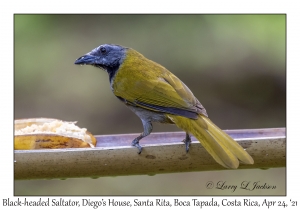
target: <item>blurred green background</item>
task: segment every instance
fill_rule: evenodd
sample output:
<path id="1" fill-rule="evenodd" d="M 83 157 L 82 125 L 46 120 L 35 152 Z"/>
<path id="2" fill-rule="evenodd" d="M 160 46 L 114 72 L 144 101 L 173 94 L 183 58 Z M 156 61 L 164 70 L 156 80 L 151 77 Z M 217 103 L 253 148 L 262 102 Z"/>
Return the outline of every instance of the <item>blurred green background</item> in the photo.
<path id="1" fill-rule="evenodd" d="M 14 15 L 14 107 L 15 119 L 22 118 L 43 117 L 56 118 L 68 121 L 78 121 L 77 126 L 85 127 L 95 135 L 107 134 L 138 133 L 142 132 L 142 125 L 139 119 L 111 93 L 108 78 L 105 72 L 91 66 L 76 66 L 73 61 L 103 43 L 112 43 L 134 48 L 148 58 L 161 64 L 178 76 L 192 91 L 206 109 L 210 118 L 223 129 L 269 128 L 286 126 L 286 15 L 280 15 L 23 15 Z M 146 176 L 107 177 L 95 179 L 86 178 L 61 180 L 37 180 L 15 181 L 15 195 L 241 195 L 285 195 L 286 177 L 285 168 L 264 170 L 245 170 L 183 173 Z M 204 185 L 208 181 L 225 181 L 229 184 L 238 184 L 245 180 L 265 182 L 277 186 L 275 190 L 238 191 L 234 192 L 223 190 L 207 190 Z M 175 126 L 155 124 L 153 132 L 180 131 Z"/>

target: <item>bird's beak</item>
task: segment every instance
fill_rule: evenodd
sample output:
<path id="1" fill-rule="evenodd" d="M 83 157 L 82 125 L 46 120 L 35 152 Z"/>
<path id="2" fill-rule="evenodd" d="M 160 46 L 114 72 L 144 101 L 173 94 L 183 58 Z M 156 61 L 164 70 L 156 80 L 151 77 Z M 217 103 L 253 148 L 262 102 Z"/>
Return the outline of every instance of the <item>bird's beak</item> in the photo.
<path id="1" fill-rule="evenodd" d="M 91 65 L 96 64 L 97 57 L 92 55 L 87 54 L 83 56 L 82 56 L 75 61 L 75 64 L 80 65 Z"/>

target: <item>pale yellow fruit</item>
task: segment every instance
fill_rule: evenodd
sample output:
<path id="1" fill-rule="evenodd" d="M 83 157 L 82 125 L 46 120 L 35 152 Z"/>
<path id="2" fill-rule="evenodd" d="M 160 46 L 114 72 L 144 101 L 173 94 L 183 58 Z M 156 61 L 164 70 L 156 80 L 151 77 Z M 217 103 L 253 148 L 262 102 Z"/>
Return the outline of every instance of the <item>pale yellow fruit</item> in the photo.
<path id="1" fill-rule="evenodd" d="M 45 118 L 32 118 L 30 119 L 25 119 L 15 120 L 15 126 L 14 149 L 17 150 L 48 149 L 63 148 L 87 148 L 96 146 L 96 138 L 89 132 L 84 128 L 80 128 L 74 124 L 77 122 L 67 122 L 55 119 Z"/>

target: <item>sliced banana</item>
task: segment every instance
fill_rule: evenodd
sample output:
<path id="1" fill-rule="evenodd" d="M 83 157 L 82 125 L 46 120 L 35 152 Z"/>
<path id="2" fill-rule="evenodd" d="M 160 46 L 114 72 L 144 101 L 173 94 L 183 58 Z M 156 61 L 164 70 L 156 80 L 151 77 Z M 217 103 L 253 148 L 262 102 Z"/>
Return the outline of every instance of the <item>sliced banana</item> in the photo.
<path id="1" fill-rule="evenodd" d="M 29 119 L 25 119 L 15 120 L 15 125 L 14 148 L 16 150 L 48 149 L 63 148 L 81 148 L 92 147 L 92 148 L 96 146 L 96 138 L 85 128 L 80 128 L 76 126 L 76 122 L 68 122 L 56 119 L 46 118 L 33 118 Z"/>

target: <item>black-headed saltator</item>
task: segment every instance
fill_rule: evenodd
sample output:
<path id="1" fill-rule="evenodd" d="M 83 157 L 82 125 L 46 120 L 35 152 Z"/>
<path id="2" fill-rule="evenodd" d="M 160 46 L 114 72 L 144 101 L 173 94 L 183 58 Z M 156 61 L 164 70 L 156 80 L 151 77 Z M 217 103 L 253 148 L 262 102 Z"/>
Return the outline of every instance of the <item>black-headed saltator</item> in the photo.
<path id="1" fill-rule="evenodd" d="M 108 73 L 111 89 L 117 98 L 121 101 L 137 115 L 141 119 L 144 130 L 139 136 L 132 141 L 132 145 L 138 148 L 140 154 L 142 148 L 139 144 L 140 140 L 151 133 L 152 129 L 152 122 L 168 123 L 174 124 L 186 132 L 185 145 L 187 153 L 191 142 L 190 134 L 194 135 L 200 142 L 203 146 L 219 164 L 227 168 L 238 168 L 240 159 L 245 164 L 253 164 L 254 162 L 251 156 L 235 141 L 228 135 L 215 125 L 208 117 L 206 110 L 184 83 L 164 67 L 148 59 L 133 49 L 117 45 L 109 44 L 103 44 L 77 59 L 74 63 L 80 65 L 85 64 L 94 66 L 104 70 Z"/>

